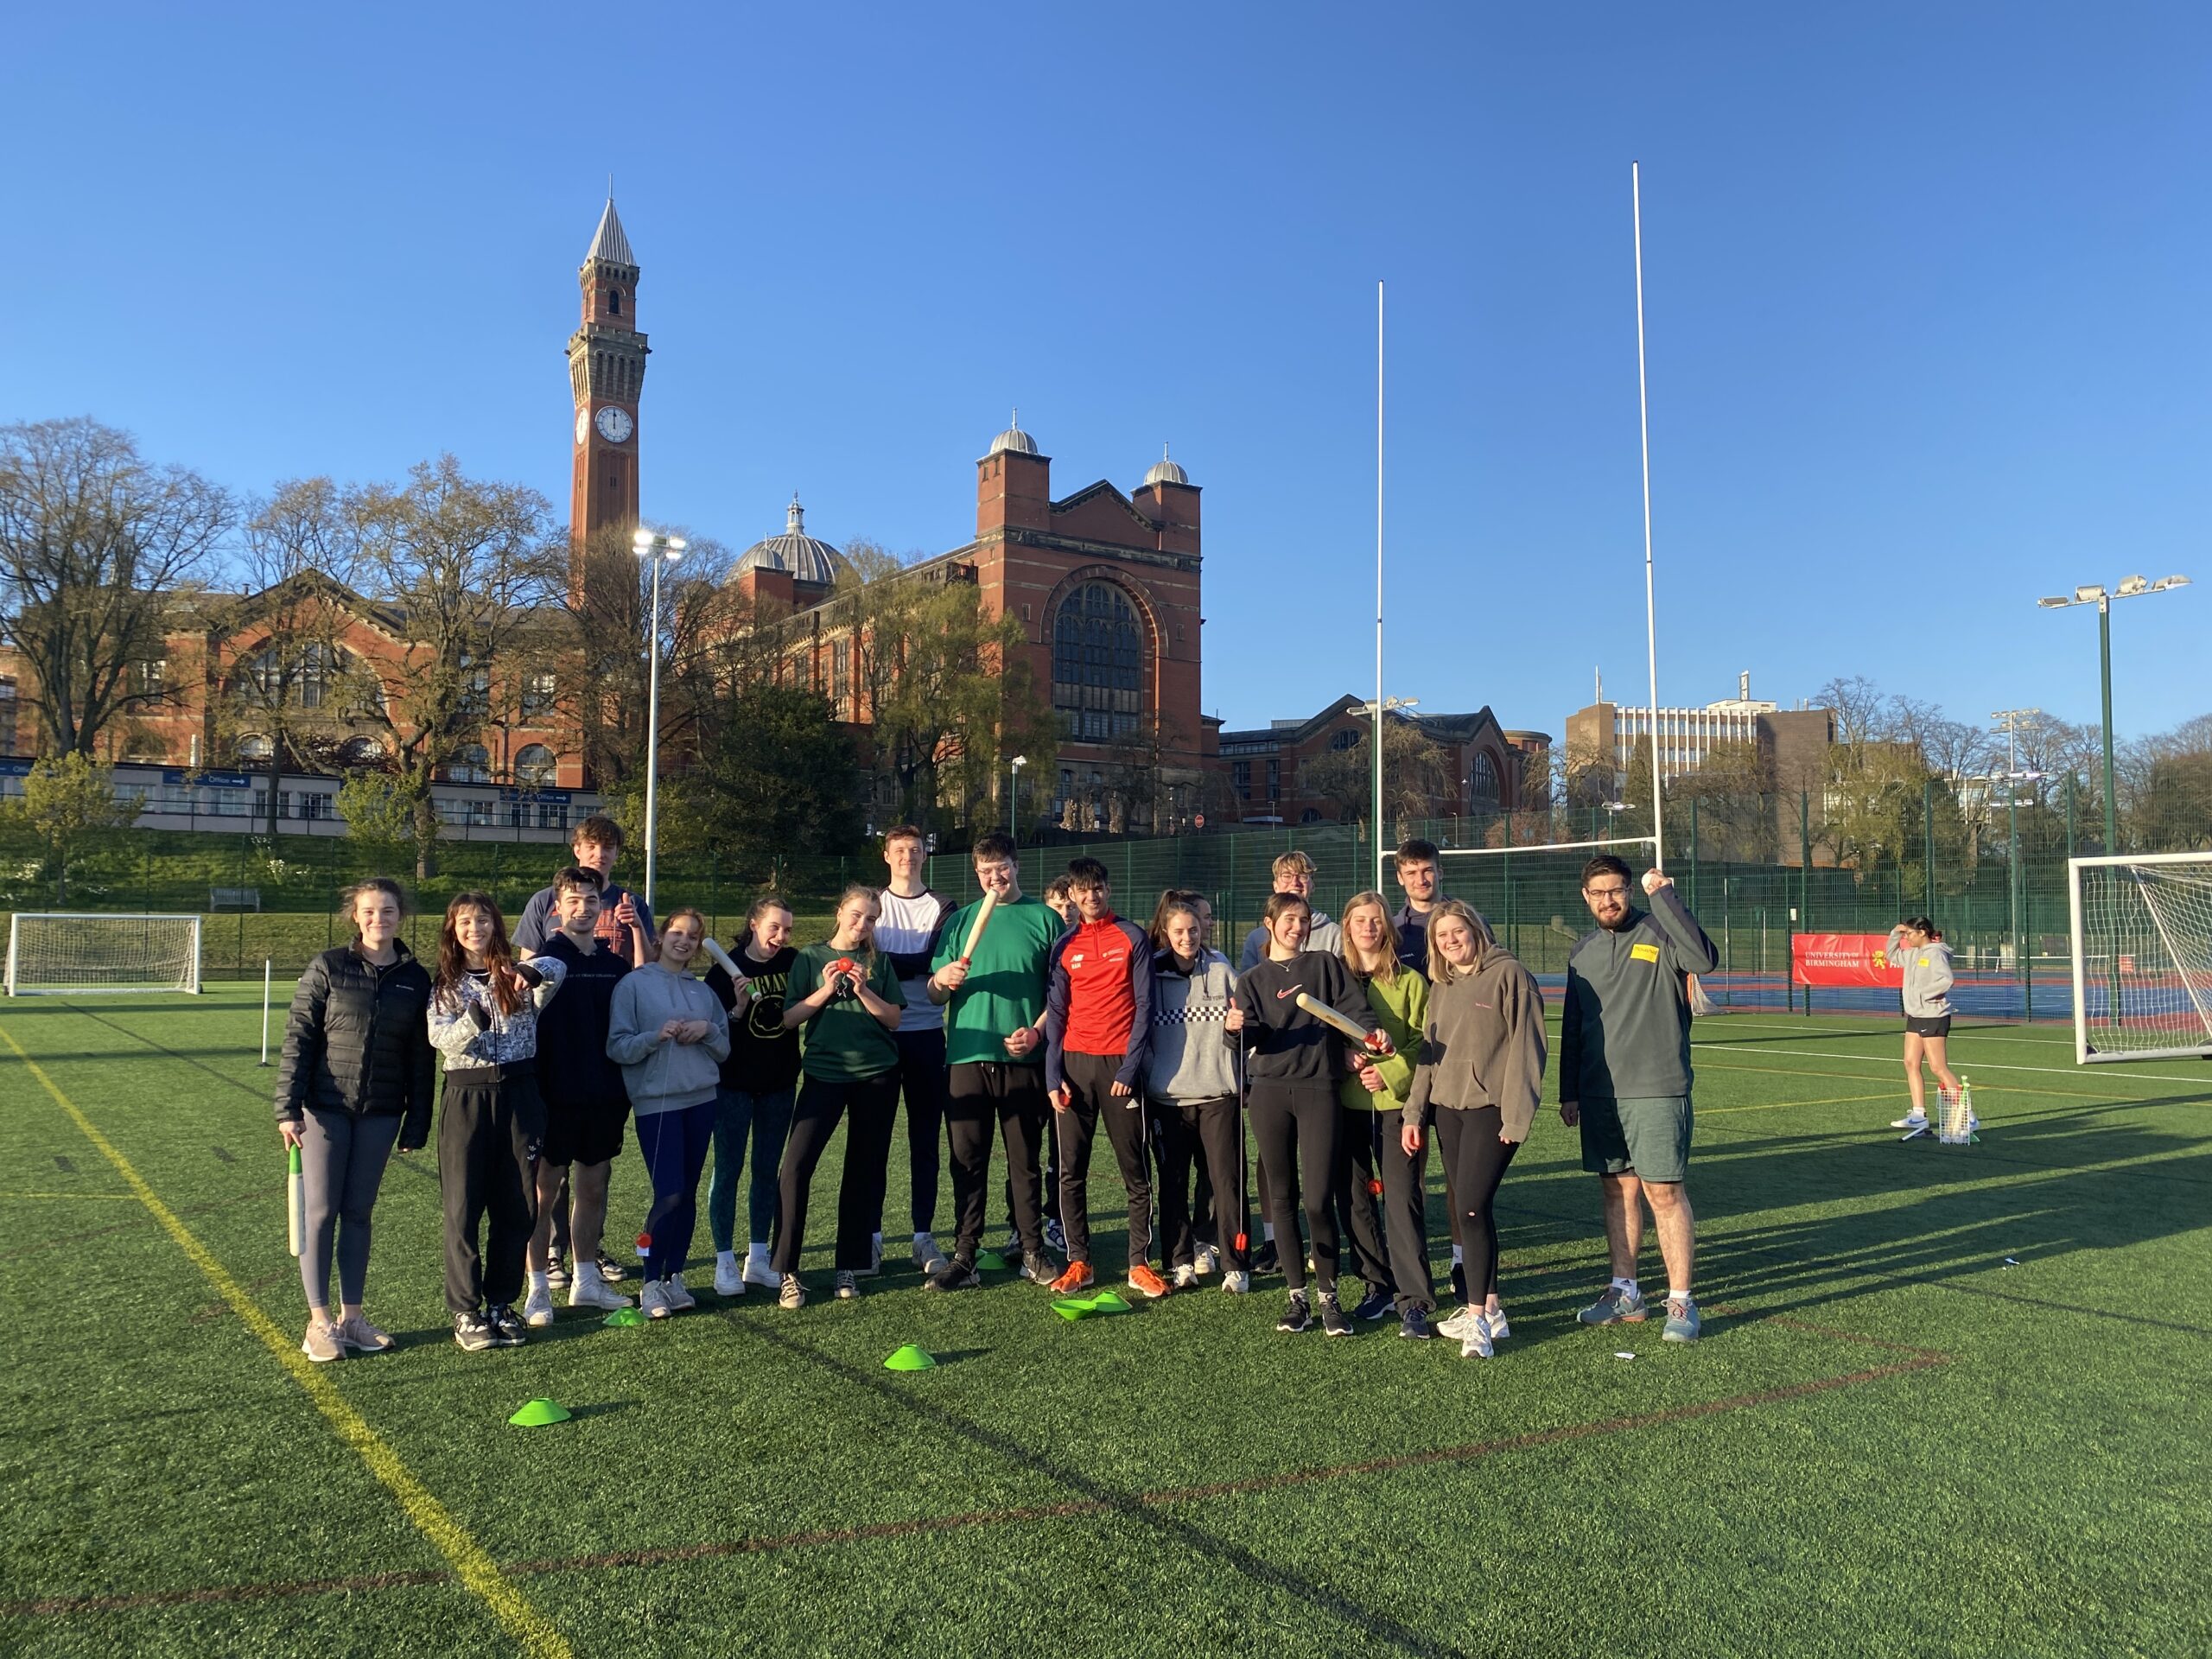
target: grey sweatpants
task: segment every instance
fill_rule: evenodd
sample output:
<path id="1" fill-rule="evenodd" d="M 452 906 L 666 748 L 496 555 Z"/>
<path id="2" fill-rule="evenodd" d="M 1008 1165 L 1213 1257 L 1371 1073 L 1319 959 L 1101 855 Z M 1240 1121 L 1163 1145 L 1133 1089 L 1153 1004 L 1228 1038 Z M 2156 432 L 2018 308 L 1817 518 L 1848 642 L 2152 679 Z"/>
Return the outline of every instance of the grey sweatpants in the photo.
<path id="1" fill-rule="evenodd" d="M 309 1108 L 303 1112 L 302 1154 L 306 1224 L 299 1268 L 309 1307 L 327 1308 L 330 1275 L 334 1254 L 339 1274 L 341 1306 L 361 1303 L 371 1245 L 371 1214 L 385 1170 L 404 1120 L 398 1114 L 365 1116 Z"/>

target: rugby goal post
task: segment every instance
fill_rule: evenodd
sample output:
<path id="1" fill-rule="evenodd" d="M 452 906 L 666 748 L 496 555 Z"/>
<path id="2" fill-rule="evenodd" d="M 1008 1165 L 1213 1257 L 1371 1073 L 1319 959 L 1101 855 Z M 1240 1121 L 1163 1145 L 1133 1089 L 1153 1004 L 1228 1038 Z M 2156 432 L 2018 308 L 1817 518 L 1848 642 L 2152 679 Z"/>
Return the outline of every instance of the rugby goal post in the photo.
<path id="1" fill-rule="evenodd" d="M 4 990 L 9 996 L 46 994 L 81 995 L 154 990 L 196 994 L 200 990 L 200 915 L 103 912 L 16 912 L 11 916 L 4 978 Z"/>
<path id="2" fill-rule="evenodd" d="M 2212 852 L 2075 857 L 2069 861 L 2069 907 L 2076 1058 L 2079 1064 L 2183 1058 L 2212 1058 Z"/>

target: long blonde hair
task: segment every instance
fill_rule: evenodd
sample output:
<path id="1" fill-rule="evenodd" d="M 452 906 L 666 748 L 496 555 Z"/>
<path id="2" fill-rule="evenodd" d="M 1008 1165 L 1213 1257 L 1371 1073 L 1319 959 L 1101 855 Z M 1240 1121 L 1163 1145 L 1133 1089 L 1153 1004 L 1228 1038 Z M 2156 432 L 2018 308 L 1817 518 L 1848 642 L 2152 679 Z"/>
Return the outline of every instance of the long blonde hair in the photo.
<path id="1" fill-rule="evenodd" d="M 1453 982 L 1462 972 L 1442 956 L 1437 943 L 1437 923 L 1449 917 L 1465 921 L 1474 940 L 1478 956 L 1483 949 L 1495 944 L 1495 938 L 1483 918 L 1463 901 L 1447 899 L 1438 903 L 1428 914 L 1426 925 L 1427 957 L 1431 984 L 1440 986 Z"/>
<path id="2" fill-rule="evenodd" d="M 1346 968 L 1355 975 L 1365 975 L 1389 987 L 1394 984 L 1402 964 L 1398 957 L 1400 939 L 1387 902 L 1380 893 L 1370 890 L 1355 894 L 1346 904 L 1338 921 L 1340 931 L 1339 955 Z M 1383 932 L 1381 964 L 1370 969 L 1358 961 L 1349 923 L 1353 912 L 1370 903 L 1379 908 Z"/>
<path id="3" fill-rule="evenodd" d="M 833 912 L 830 943 L 834 942 L 839 929 L 836 918 L 847 904 L 856 898 L 865 899 L 878 918 L 881 913 L 881 901 L 879 889 L 864 883 L 848 884 L 840 895 Z M 867 944 L 861 948 L 864 957 L 864 977 L 873 970 L 877 955 L 871 925 Z"/>

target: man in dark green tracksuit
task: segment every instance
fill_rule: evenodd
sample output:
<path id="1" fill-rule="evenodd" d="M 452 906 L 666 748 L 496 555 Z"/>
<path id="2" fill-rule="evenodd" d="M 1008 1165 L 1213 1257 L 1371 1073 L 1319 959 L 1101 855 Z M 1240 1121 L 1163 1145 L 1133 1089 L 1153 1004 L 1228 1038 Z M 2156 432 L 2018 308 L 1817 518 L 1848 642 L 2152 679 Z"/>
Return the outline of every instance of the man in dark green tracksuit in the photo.
<path id="1" fill-rule="evenodd" d="M 1649 1203 L 1669 1281 L 1664 1337 L 1670 1341 L 1695 1340 L 1700 1320 L 1691 1294 L 1695 1224 L 1685 1184 L 1693 1122 L 1688 976 L 1714 971 L 1718 953 L 1667 877 L 1656 868 L 1642 879 L 1650 911 L 1633 906 L 1629 865 L 1610 854 L 1591 860 L 1583 871 L 1583 894 L 1599 927 L 1579 941 L 1569 959 L 1560 1055 L 1560 1112 L 1564 1123 L 1580 1126 L 1583 1166 L 1600 1177 L 1612 1279 L 1597 1302 L 1578 1316 L 1586 1325 L 1641 1322 L 1648 1314 L 1636 1277 L 1645 1201 Z"/>

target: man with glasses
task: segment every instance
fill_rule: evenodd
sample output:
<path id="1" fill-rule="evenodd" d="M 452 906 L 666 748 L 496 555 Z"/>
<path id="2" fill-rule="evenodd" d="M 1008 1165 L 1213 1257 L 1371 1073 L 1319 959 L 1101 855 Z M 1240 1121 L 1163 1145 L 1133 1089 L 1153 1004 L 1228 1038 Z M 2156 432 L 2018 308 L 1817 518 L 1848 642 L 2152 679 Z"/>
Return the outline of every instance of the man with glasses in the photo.
<path id="1" fill-rule="evenodd" d="M 1649 1206 L 1669 1284 L 1663 1337 L 1669 1341 L 1694 1341 L 1701 1323 L 1692 1294 L 1695 1223 L 1685 1183 L 1693 1125 L 1688 976 L 1714 972 L 1718 959 L 1713 943 L 1682 902 L 1670 879 L 1656 868 L 1642 878 L 1649 911 L 1633 906 L 1630 870 L 1620 857 L 1603 854 L 1585 865 L 1581 891 L 1598 927 L 1578 942 L 1569 958 L 1560 1052 L 1560 1115 L 1564 1124 L 1580 1127 L 1583 1167 L 1599 1175 L 1612 1278 L 1606 1290 L 1577 1317 L 1589 1325 L 1643 1321 L 1648 1312 L 1636 1278 L 1646 1203 Z"/>

